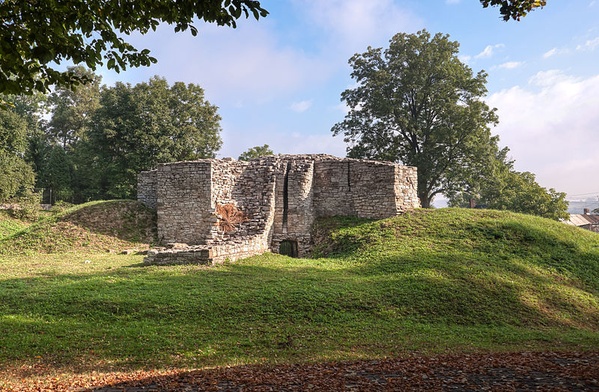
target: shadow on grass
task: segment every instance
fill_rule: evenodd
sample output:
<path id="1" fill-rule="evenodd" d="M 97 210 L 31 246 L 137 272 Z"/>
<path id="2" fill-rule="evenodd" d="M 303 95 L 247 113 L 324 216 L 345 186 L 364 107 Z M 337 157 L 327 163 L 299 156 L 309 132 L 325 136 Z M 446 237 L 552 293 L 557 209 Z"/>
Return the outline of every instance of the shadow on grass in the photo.
<path id="1" fill-rule="evenodd" d="M 54 369 L 77 364 L 82 369 L 148 368 L 227 365 L 237 363 L 309 361 L 321 359 L 384 356 L 399 350 L 436 351 L 470 349 L 491 350 L 503 347 L 597 347 L 599 319 L 598 291 L 599 254 L 595 248 L 584 248 L 571 239 L 514 220 L 469 223 L 466 214 L 458 225 L 430 225 L 417 220 L 404 223 L 399 231 L 392 221 L 361 223 L 357 229 L 349 225 L 337 235 L 342 253 L 335 258 L 311 260 L 293 259 L 271 255 L 213 268 L 188 266 L 139 268 L 139 264 L 91 274 L 56 274 L 0 281 L 0 343 L 0 364 L 41 362 Z M 344 248 L 357 242 L 365 246 Z M 405 237 L 411 229 L 410 242 Z"/>
<path id="2" fill-rule="evenodd" d="M 472 269 L 473 260 L 459 254 L 444 256 L 413 252 L 410 256 L 382 258 L 378 261 L 336 269 L 308 266 L 311 261 L 299 260 L 300 267 L 287 260 L 271 266 L 248 262 L 214 268 L 124 268 L 101 273 L 6 280 L 0 282 L 0 330 L 5 331 L 0 338 L 3 363 L 41 361 L 57 369 L 77 362 L 84 369 L 142 368 L 172 366 L 206 366 L 256 362 L 264 359 L 289 361 L 340 356 L 349 357 L 358 351 L 366 355 L 383 355 L 396 349 L 441 350 L 456 347 L 494 347 L 509 343 L 510 339 L 552 341 L 557 335 L 546 336 L 544 330 L 588 331 L 592 325 L 599 325 L 597 308 L 586 308 L 550 286 L 570 286 L 569 282 L 554 281 L 551 276 L 538 275 L 519 265 L 506 261 L 506 267 Z"/>

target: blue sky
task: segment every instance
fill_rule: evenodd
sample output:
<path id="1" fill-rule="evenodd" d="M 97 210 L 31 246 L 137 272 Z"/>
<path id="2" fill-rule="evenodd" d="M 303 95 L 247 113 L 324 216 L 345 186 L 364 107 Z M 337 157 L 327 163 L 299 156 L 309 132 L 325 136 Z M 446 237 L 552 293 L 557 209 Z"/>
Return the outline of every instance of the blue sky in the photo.
<path id="1" fill-rule="evenodd" d="M 253 19 L 240 20 L 237 29 L 198 23 L 199 35 L 193 38 L 188 32 L 174 34 L 172 26 L 161 26 L 157 32 L 143 36 L 135 35 L 128 38 L 138 49 L 149 48 L 159 62 L 148 68 L 131 69 L 121 73 L 102 71 L 103 82 L 110 85 L 116 81 L 135 83 L 145 81 L 157 74 L 172 83 L 179 81 L 198 84 L 205 89 L 207 99 L 218 108 L 222 117 L 223 145 L 218 157 L 235 157 L 252 146 L 267 144 L 277 153 L 328 153 L 344 157 L 346 147 L 341 137 L 333 137 L 329 129 L 344 118 L 345 108 L 340 100 L 340 93 L 353 85 L 347 60 L 354 54 L 366 51 L 367 47 L 387 47 L 390 37 L 399 32 L 413 33 L 424 28 L 433 33 L 442 32 L 460 43 L 460 58 L 476 72 L 483 69 L 489 74 L 487 104 L 497 108 L 500 124 L 491 131 L 500 136 L 500 145 L 509 147 L 517 170 L 534 172 L 541 186 L 567 192 L 571 200 L 599 196 L 599 15 L 599 0 L 549 0 L 546 7 L 531 13 L 519 22 L 501 20 L 497 7 L 484 9 L 477 0 L 262 0 L 261 5 L 271 14 L 258 22 Z"/>

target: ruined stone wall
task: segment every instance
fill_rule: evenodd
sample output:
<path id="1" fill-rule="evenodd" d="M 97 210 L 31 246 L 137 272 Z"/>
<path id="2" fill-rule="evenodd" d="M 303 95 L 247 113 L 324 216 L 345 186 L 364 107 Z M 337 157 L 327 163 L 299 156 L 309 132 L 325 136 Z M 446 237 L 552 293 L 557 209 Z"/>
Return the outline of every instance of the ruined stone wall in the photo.
<path id="1" fill-rule="evenodd" d="M 138 198 L 149 206 L 156 205 L 158 216 L 158 234 L 162 243 L 185 243 L 182 249 L 171 248 L 152 253 L 148 258 L 154 262 L 185 262 L 190 259 L 210 263 L 236 259 L 262 253 L 268 250 L 279 252 L 281 242 L 293 243 L 296 255 L 302 257 L 311 254 L 311 226 L 316 218 L 335 215 L 371 218 L 386 218 L 419 206 L 416 189 L 416 169 L 382 162 L 338 158 L 327 155 L 279 155 L 252 160 L 248 162 L 226 159 L 220 160 L 212 159 L 159 165 L 156 171 L 141 173 L 138 179 Z M 223 205 L 243 218 L 232 223 L 229 215 L 223 213 Z"/>
<path id="2" fill-rule="evenodd" d="M 156 209 L 157 199 L 157 192 L 156 177 L 157 173 L 156 169 L 151 171 L 145 171 L 138 174 L 137 181 L 137 199 L 143 203 L 149 208 Z"/>
<path id="3" fill-rule="evenodd" d="M 417 195 L 417 173 L 414 167 L 401 166 L 386 162 L 328 157 L 315 163 L 314 174 L 314 208 L 317 216 L 356 216 L 365 218 L 378 219 L 389 217 L 410 209 L 420 207 Z"/>
<path id="4" fill-rule="evenodd" d="M 256 160 L 249 162 L 238 162 L 242 168 L 239 173 L 238 179 L 231 190 L 231 203 L 235 204 L 244 217 L 243 221 L 236 225 L 235 229 L 221 237 L 220 244 L 229 243 L 239 244 L 238 248 L 230 249 L 230 252 L 259 254 L 268 250 L 270 242 L 270 232 L 274 219 L 275 199 L 276 171 L 272 161 L 266 160 Z"/>
<path id="5" fill-rule="evenodd" d="M 398 214 L 420 207 L 420 201 L 418 197 L 417 188 L 418 181 L 417 174 L 417 168 L 415 167 L 395 165 L 395 188 L 394 186 L 396 201 L 396 210 Z"/>
<path id="6" fill-rule="evenodd" d="M 285 240 L 298 242 L 297 256 L 302 257 L 310 254 L 311 244 L 310 230 L 315 218 L 313 196 L 314 192 L 313 179 L 315 162 L 312 156 L 282 156 L 277 165 L 278 172 L 277 177 L 275 208 L 275 217 L 273 225 L 273 234 L 270 245 L 273 252 L 279 252 L 280 243 Z"/>
<path id="7" fill-rule="evenodd" d="M 314 172 L 314 207 L 316 216 L 321 217 L 325 217 L 338 215 L 343 216 L 350 216 L 355 215 L 353 200 L 351 195 L 350 170 L 350 161 L 348 160 L 326 158 L 315 163 Z"/>
<path id="8" fill-rule="evenodd" d="M 384 162 L 356 160 L 349 161 L 350 173 L 351 195 L 353 203 L 354 215 L 365 218 L 380 219 L 396 215 L 419 206 L 419 201 L 417 195 L 417 175 L 416 168 L 396 165 Z"/>
<path id="9" fill-rule="evenodd" d="M 211 204 L 212 184 L 211 168 L 212 164 L 211 159 L 158 165 L 156 179 L 157 205 L 157 224 L 159 240 L 163 243 L 175 242 L 193 245 L 206 244 L 208 240 L 212 238 L 213 227 L 217 221 Z"/>
<path id="10" fill-rule="evenodd" d="M 244 169 L 244 162 L 239 162 L 232 159 L 225 159 L 223 160 L 211 160 L 211 167 L 212 191 L 210 197 L 210 204 L 211 212 L 217 220 L 217 224 L 213 225 L 211 229 L 210 236 L 206 243 L 212 244 L 230 240 L 230 232 L 223 230 L 222 219 L 227 217 L 220 217 L 217 214 L 217 207 L 231 204 L 236 208 L 240 208 L 239 204 L 233 195 L 233 190 L 239 181 Z M 219 218 L 222 220 L 219 223 Z"/>

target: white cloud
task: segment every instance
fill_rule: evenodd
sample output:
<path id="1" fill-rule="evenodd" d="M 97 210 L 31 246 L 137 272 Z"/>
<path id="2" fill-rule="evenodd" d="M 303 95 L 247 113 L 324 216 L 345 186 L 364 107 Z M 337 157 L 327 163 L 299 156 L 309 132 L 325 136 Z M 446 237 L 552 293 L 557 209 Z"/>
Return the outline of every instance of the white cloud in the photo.
<path id="1" fill-rule="evenodd" d="M 599 105 L 599 74 L 585 79 L 571 76 L 555 70 L 538 73 L 530 78 L 528 86 L 516 86 L 491 95 L 488 100 L 489 105 L 498 109 L 500 123 L 496 130 L 500 136 L 502 145 L 507 145 L 516 161 L 516 169 L 535 173 L 540 184 L 573 194 L 588 192 L 589 179 L 595 179 L 599 169 L 599 161 L 590 145 L 594 145 L 597 138 L 597 125 L 599 121 L 599 113 L 596 109 Z"/>
<path id="2" fill-rule="evenodd" d="M 475 56 L 473 57 L 477 59 L 484 58 L 488 58 L 493 56 L 495 52 L 495 49 L 501 48 L 505 46 L 502 44 L 498 44 L 494 45 L 487 45 L 484 50 Z"/>
<path id="3" fill-rule="evenodd" d="M 510 62 L 506 62 L 497 66 L 498 68 L 507 69 L 514 69 L 519 67 L 523 65 L 525 63 L 523 62 L 512 61 Z"/>
<path id="4" fill-rule="evenodd" d="M 472 56 L 466 55 L 458 55 L 459 60 L 464 63 L 467 64 L 469 64 L 472 59 Z"/>
<path id="5" fill-rule="evenodd" d="M 295 0 L 298 10 L 305 12 L 312 21 L 326 31 L 334 49 L 347 51 L 351 53 L 362 52 L 369 46 L 375 47 L 385 45 L 393 35 L 399 32 L 412 31 L 423 26 L 422 20 L 407 9 L 401 8 L 395 1 L 391 0 Z"/>
<path id="6" fill-rule="evenodd" d="M 312 105 L 312 100 L 305 100 L 303 101 L 295 102 L 290 105 L 290 109 L 296 112 L 300 113 L 304 112 L 309 109 Z"/>
<path id="7" fill-rule="evenodd" d="M 132 42 L 136 47 L 150 49 L 153 55 L 159 59 L 158 64 L 146 69 L 141 69 L 134 74 L 144 80 L 155 74 L 166 77 L 171 82 L 180 80 L 201 85 L 205 90 L 209 99 L 218 102 L 226 101 L 230 104 L 241 106 L 269 101 L 280 94 L 293 92 L 313 83 L 321 82 L 330 76 L 333 66 L 324 59 L 308 55 L 301 50 L 287 47 L 280 43 L 267 20 L 253 24 L 250 19 L 245 23 L 239 23 L 237 30 L 207 24 L 199 26 L 199 35 L 193 38 L 190 34 L 172 32 L 172 27 L 160 26 L 157 33 L 133 37 Z"/>
<path id="8" fill-rule="evenodd" d="M 576 49 L 585 51 L 587 50 L 591 51 L 598 47 L 599 47 L 599 37 L 596 37 L 596 38 L 588 40 L 583 44 L 582 45 L 578 45 Z"/>
<path id="9" fill-rule="evenodd" d="M 547 59 L 548 58 L 553 56 L 559 53 L 559 52 L 557 48 L 552 48 L 552 49 L 548 51 L 543 54 L 543 58 Z"/>

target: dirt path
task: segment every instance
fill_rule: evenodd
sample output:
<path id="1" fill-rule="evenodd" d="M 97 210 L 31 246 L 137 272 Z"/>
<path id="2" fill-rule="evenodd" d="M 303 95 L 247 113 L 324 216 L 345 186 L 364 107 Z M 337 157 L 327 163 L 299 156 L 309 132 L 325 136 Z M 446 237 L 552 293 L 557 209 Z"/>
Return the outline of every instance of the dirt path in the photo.
<path id="1" fill-rule="evenodd" d="M 230 367 L 189 371 L 115 373 L 61 377 L 39 381 L 33 384 L 10 387 L 6 391 L 81 391 L 122 392 L 163 391 L 388 391 L 404 391 L 408 390 L 431 391 L 599 391 L 599 352 L 589 353 L 524 353 L 517 353 L 423 356 L 415 355 L 404 358 L 380 360 L 289 365 L 259 365 Z"/>

